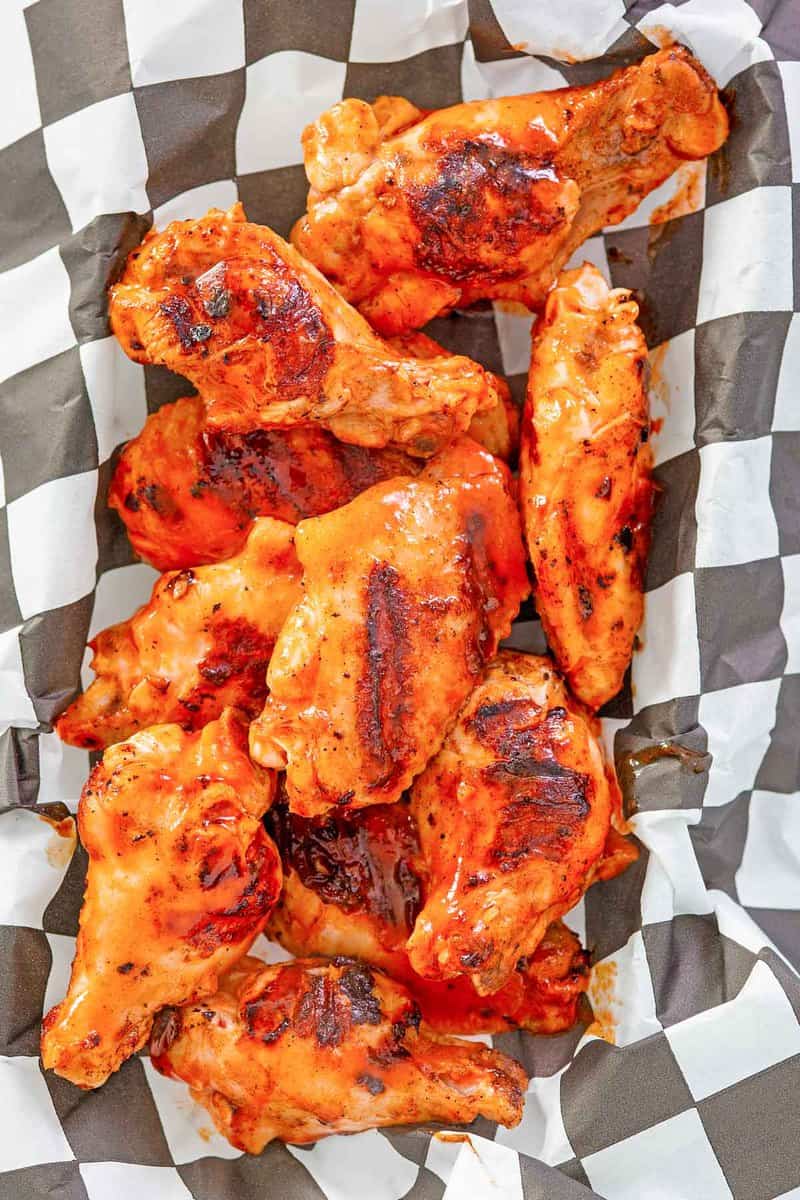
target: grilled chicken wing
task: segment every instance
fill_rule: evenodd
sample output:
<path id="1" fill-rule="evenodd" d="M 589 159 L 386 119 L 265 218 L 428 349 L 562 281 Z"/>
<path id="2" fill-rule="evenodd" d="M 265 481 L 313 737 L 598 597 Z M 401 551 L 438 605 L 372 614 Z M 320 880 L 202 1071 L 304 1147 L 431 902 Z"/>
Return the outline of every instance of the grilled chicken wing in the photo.
<path id="1" fill-rule="evenodd" d="M 575 905 L 598 871 L 619 806 L 618 789 L 605 763 L 591 721 L 571 699 L 549 659 L 502 651 L 469 698 L 442 749 L 411 789 L 412 809 L 417 821 L 427 880 L 426 897 L 407 945 L 411 966 L 421 975 L 440 980 L 467 973 L 482 996 L 506 985 L 520 957 L 534 953 L 549 924 Z"/>
<path id="2" fill-rule="evenodd" d="M 311 425 L 281 430 L 255 429 L 246 434 L 208 427 L 202 398 L 194 395 L 166 405 L 148 418 L 141 433 L 128 444 L 121 455 L 109 491 L 109 505 L 120 513 L 137 554 L 162 571 L 226 559 L 240 550 L 255 516 L 269 516 L 293 523 L 343 506 L 373 484 L 401 475 L 415 475 L 425 463 L 397 448 L 371 449 L 342 443 L 321 427 Z M 474 416 L 468 432 L 498 458 L 510 459 L 517 451 L 519 417 L 504 381 L 492 375 L 499 399 L 492 409 Z M 428 359 L 445 353 L 436 342 L 419 333 L 395 341 L 409 354 Z"/>
<path id="3" fill-rule="evenodd" d="M 280 859 L 260 820 L 272 797 L 273 778 L 252 765 L 247 756 L 247 726 L 230 710 L 199 733 L 188 734 L 175 725 L 156 726 L 108 750 L 85 786 L 78 811 L 79 834 L 90 858 L 72 975 L 66 998 L 52 1009 L 44 1020 L 41 1047 L 44 1066 L 84 1088 L 98 1087 L 147 1041 L 154 1016 L 161 1007 L 200 999 L 215 992 L 219 974 L 244 954 L 264 925 L 281 886 Z"/>
<path id="4" fill-rule="evenodd" d="M 151 1047 L 152 1062 L 162 1073 L 187 1081 L 195 1099 L 207 1108 L 219 1131 L 237 1148 L 257 1154 L 275 1137 L 299 1145 L 336 1133 L 431 1120 L 466 1123 L 481 1115 L 510 1127 L 519 1123 L 527 1079 L 520 1065 L 497 1051 L 429 1031 L 409 993 L 382 973 L 353 960 L 326 961 L 312 958 L 274 966 L 248 957 L 230 971 L 211 1000 L 165 1014 L 154 1031 Z"/>
<path id="5" fill-rule="evenodd" d="M 505 988 L 493 995 L 480 998 L 465 975 L 446 980 L 425 979 L 412 970 L 404 948 L 424 895 L 417 831 L 406 799 L 396 803 L 310 820 L 291 814 L 284 800 L 273 805 L 266 817 L 267 827 L 281 852 L 284 886 L 265 933 L 296 955 L 352 956 L 381 968 L 410 990 L 428 1024 L 438 1032 L 460 1034 L 501 1032 L 520 1027 L 535 1033 L 555 1033 L 574 1026 L 589 977 L 588 956 L 570 930 L 559 921 L 551 926 L 530 958 L 520 959 Z"/>
<path id="6" fill-rule="evenodd" d="M 728 135 L 728 121 L 712 79 L 685 48 L 673 45 L 594 85 L 464 104 L 425 115 L 408 110 L 402 133 L 384 119 L 385 97 L 373 107 L 357 99 L 342 100 L 304 132 L 306 171 L 311 185 L 307 211 L 292 231 L 293 243 L 386 335 L 417 327 L 443 311 L 484 298 L 505 298 L 538 308 L 560 268 L 585 239 L 606 225 L 618 223 L 686 159 L 701 159 L 718 148 Z"/>
<path id="7" fill-rule="evenodd" d="M 150 725 L 173 721 L 187 729 L 198 729 L 233 704 L 252 717 L 261 710 L 266 694 L 266 671 L 278 633 L 289 611 L 301 595 L 301 571 L 294 549 L 294 526 L 269 518 L 255 520 L 241 554 L 222 563 L 167 573 L 156 582 L 150 601 L 131 618 L 103 631 L 91 642 L 96 680 L 59 717 L 55 726 L 64 742 L 92 749 L 113 744 Z"/>
<path id="8" fill-rule="evenodd" d="M 304 570 L 304 597 L 289 615 L 276 644 L 268 674 L 269 694 L 262 714 L 251 727 L 251 753 L 258 763 L 287 770 L 287 790 L 292 809 L 304 816 L 317 816 L 335 805 L 363 806 L 395 801 L 437 749 L 484 665 L 493 655 L 529 589 L 517 515 L 505 467 L 466 437 L 439 454 L 417 479 L 402 478 L 373 487 L 341 510 L 298 524 L 295 547 Z"/>
<path id="9" fill-rule="evenodd" d="M 137 362 L 165 364 L 190 379 L 204 394 L 210 426 L 240 431 L 317 422 L 343 441 L 369 447 L 397 444 L 416 456 L 427 457 L 469 425 L 475 413 L 493 407 L 499 399 L 492 380 L 479 365 L 462 356 L 441 357 L 434 364 L 402 354 L 383 342 L 320 274 L 268 228 L 248 223 L 238 203 L 227 213 L 212 208 L 205 218 L 173 223 L 162 233 L 151 232 L 129 258 L 121 279 L 110 291 L 110 322 L 125 351 Z"/>
<path id="10" fill-rule="evenodd" d="M 536 603 L 551 649 L 575 696 L 595 710 L 618 692 L 631 657 L 634 638 L 643 616 L 643 585 L 653 501 L 647 403 L 644 381 L 646 347 L 636 320 L 638 309 L 626 290 L 610 290 L 598 271 L 587 263 L 581 269 L 564 273 L 549 296 L 543 316 L 535 326 L 520 458 L 520 496 L 530 556 L 536 576 Z"/>

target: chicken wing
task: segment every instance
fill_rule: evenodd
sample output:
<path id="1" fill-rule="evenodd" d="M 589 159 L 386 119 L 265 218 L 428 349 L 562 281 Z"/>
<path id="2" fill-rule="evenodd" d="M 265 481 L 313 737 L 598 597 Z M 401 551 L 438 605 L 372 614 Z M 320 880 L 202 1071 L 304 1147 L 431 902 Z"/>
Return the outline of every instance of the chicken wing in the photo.
<path id="1" fill-rule="evenodd" d="M 245 723 L 231 709 L 198 733 L 188 734 L 175 725 L 156 726 L 106 751 L 84 789 L 78 812 L 79 833 L 90 860 L 72 973 L 66 998 L 49 1012 L 43 1024 L 41 1045 L 43 1065 L 85 1089 L 99 1086 L 147 1041 L 154 1016 L 162 1006 L 196 1001 L 215 992 L 219 974 L 244 954 L 264 925 L 281 887 L 280 859 L 260 820 L 272 798 L 273 777 L 249 763 Z"/>
<path id="2" fill-rule="evenodd" d="M 321 427 L 309 425 L 281 430 L 256 429 L 246 434 L 207 427 L 204 403 L 198 395 L 167 404 L 148 418 L 141 433 L 128 444 L 121 455 L 109 490 L 109 505 L 120 513 L 137 554 L 162 571 L 226 559 L 240 551 L 255 516 L 269 516 L 293 523 L 340 508 L 373 484 L 401 475 L 415 475 L 425 463 L 397 448 L 369 449 L 342 443 Z M 510 460 L 517 452 L 519 417 L 504 380 L 491 376 L 500 398 L 493 408 L 474 416 L 469 428 L 470 435 L 498 457 Z M 429 358 L 445 353 L 437 343 L 419 333 L 402 339 L 406 353 Z"/>
<path id="3" fill-rule="evenodd" d="M 273 965 L 246 957 L 226 975 L 216 995 L 202 1004 L 166 1012 L 157 1024 L 151 1044 L 152 1061 L 160 1072 L 187 1082 L 194 1098 L 206 1107 L 219 1131 L 236 1147 L 256 1155 L 274 1138 L 301 1145 L 337 1133 L 432 1120 L 465 1124 L 479 1115 L 511 1127 L 520 1121 L 527 1078 L 519 1064 L 493 1049 L 430 1032 L 408 992 L 381 972 L 350 959 L 308 959 Z"/>
<path id="4" fill-rule="evenodd" d="M 644 377 L 647 347 L 635 320 L 639 310 L 627 291 L 609 288 L 597 269 L 585 263 L 581 269 L 564 273 L 549 296 L 543 315 L 535 327 L 520 458 L 520 496 L 530 556 L 534 568 L 536 605 L 552 651 L 575 696 L 595 710 L 620 690 L 643 612 L 643 586 L 653 502 L 652 458 Z"/>
<path id="5" fill-rule="evenodd" d="M 394 803 L 311 820 L 291 814 L 284 800 L 274 804 L 265 818 L 281 855 L 284 877 L 283 891 L 264 932 L 296 955 L 352 956 L 382 969 L 410 990 L 428 1024 L 438 1032 L 458 1034 L 493 1033 L 520 1027 L 535 1033 L 555 1033 L 574 1026 L 589 977 L 588 956 L 573 933 L 560 922 L 552 924 L 531 957 L 520 960 L 503 990 L 481 998 L 465 975 L 446 980 L 425 979 L 412 970 L 404 948 L 425 894 L 418 837 L 407 799 Z"/>
<path id="6" fill-rule="evenodd" d="M 423 976 L 441 980 L 467 973 L 480 996 L 494 993 L 507 983 L 520 957 L 533 954 L 550 923 L 574 906 L 597 873 L 608 843 L 612 820 L 619 812 L 619 796 L 613 777 L 607 768 L 591 721 L 572 700 L 549 659 L 504 651 L 498 656 L 470 697 L 438 755 L 416 781 L 410 794 L 417 823 L 427 882 L 426 895 L 406 947 L 412 967 Z"/>
<path id="7" fill-rule="evenodd" d="M 57 718 L 56 729 L 65 742 L 91 749 L 109 746 L 150 725 L 174 722 L 187 729 L 198 729 L 233 704 L 252 717 L 260 711 L 266 696 L 266 671 L 278 633 L 290 609 L 301 597 L 301 571 L 294 549 L 294 526 L 269 518 L 255 520 L 241 554 L 224 562 L 165 574 L 155 584 L 150 601 L 130 619 L 104 630 L 91 643 L 96 680 Z"/>
<path id="8" fill-rule="evenodd" d="M 287 792 L 293 810 L 311 818 L 336 805 L 363 806 L 396 801 L 438 747 L 486 662 L 491 658 L 529 590 L 517 511 L 509 489 L 508 469 L 466 437 L 440 454 L 417 479 L 402 478 L 373 487 L 344 508 L 297 525 L 296 549 L 304 571 L 304 598 L 291 612 L 276 643 L 268 674 L 269 694 L 262 714 L 251 727 L 251 754 L 262 765 L 287 770 Z"/>
<path id="9" fill-rule="evenodd" d="M 317 422 L 343 441 L 373 448 L 396 444 L 416 456 L 427 457 L 469 425 L 475 413 L 493 407 L 499 399 L 493 383 L 481 366 L 462 356 L 441 357 L 434 363 L 404 355 L 383 342 L 327 281 L 269 228 L 248 223 L 238 203 L 228 213 L 213 209 L 202 219 L 172 223 L 163 233 L 150 232 L 129 258 L 119 283 L 111 288 L 109 309 L 112 328 L 126 352 L 137 362 L 165 364 L 190 379 L 204 394 L 209 425 L 246 432 L 258 427 L 275 427 Z"/>
<path id="10" fill-rule="evenodd" d="M 466 103 L 424 115 L 410 105 L 401 129 L 385 119 L 386 97 L 373 106 L 352 98 L 338 103 L 303 133 L 306 171 L 311 186 L 307 211 L 291 232 L 294 243 L 385 336 L 420 326 L 439 313 L 486 298 L 504 298 L 537 308 L 560 269 L 583 240 L 607 225 L 620 222 L 686 159 L 701 159 L 718 148 L 728 135 L 728 120 L 711 77 L 683 46 L 672 45 L 592 86 Z"/>

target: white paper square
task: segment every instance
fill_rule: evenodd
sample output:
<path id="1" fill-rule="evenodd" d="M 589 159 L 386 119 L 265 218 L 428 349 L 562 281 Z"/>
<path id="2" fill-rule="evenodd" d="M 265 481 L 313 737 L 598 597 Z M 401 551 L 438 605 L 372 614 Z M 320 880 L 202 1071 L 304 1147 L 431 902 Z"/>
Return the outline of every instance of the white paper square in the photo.
<path id="1" fill-rule="evenodd" d="M 644 227 L 664 221 L 663 215 L 654 223 L 652 219 L 657 210 L 666 204 L 670 206 L 667 219 L 698 211 L 705 207 L 707 173 L 707 160 L 703 160 L 684 163 L 658 187 L 648 194 L 624 220 L 615 225 L 609 226 L 609 230 L 624 230 Z"/>
<path id="2" fill-rule="evenodd" d="M 507 310 L 500 301 L 493 304 L 495 322 L 500 348 L 504 375 L 527 374 L 530 365 L 531 351 L 531 331 L 534 319 L 532 314 Z"/>
<path id="3" fill-rule="evenodd" d="M 68 987 L 72 963 L 75 955 L 76 937 L 57 934 L 45 933 L 51 952 L 51 965 L 41 1011 L 45 1016 L 55 1004 L 59 1003 L 64 999 Z"/>
<path id="4" fill-rule="evenodd" d="M 800 877 L 800 804 L 796 795 L 754 790 L 750 798 L 747 834 L 741 863 L 734 878 L 740 903 L 750 908 L 795 909 L 798 905 L 798 881 Z"/>
<path id="5" fill-rule="evenodd" d="M 666 1030 L 666 1035 L 695 1100 L 700 1100 L 800 1053 L 800 1027 L 785 992 L 765 962 L 757 962 L 740 992 L 733 1000 L 698 1014 Z"/>
<path id="6" fill-rule="evenodd" d="M 780 370 L 776 393 L 772 427 L 773 431 L 795 431 L 800 429 L 800 313 L 794 313 L 791 318 L 782 354 Z M 800 130 L 800 92 L 798 98 L 798 127 Z"/>
<path id="7" fill-rule="evenodd" d="M 657 1016 L 651 975 L 641 931 L 636 930 L 624 946 L 595 965 L 606 965 L 607 970 L 593 971 L 590 981 L 588 996 L 597 1018 L 610 1026 L 616 1045 L 622 1048 L 662 1031 L 662 1025 Z"/>
<path id="8" fill-rule="evenodd" d="M 534 57 L 514 58 L 489 62 L 476 62 L 473 42 L 468 40 L 464 42 L 461 70 L 461 85 L 464 102 L 555 89 L 567 86 L 566 78 L 551 66 Z"/>
<path id="9" fill-rule="evenodd" d="M 700 448 L 700 476 L 696 503 L 697 535 L 695 563 L 698 568 L 730 566 L 777 556 L 780 550 L 777 524 L 769 497 L 772 448 L 772 437 L 768 436 L 752 440 L 713 443 Z"/>
<path id="10" fill-rule="evenodd" d="M 234 180 L 220 180 L 191 189 L 172 198 L 155 210 L 153 216 L 154 226 L 158 229 L 163 229 L 173 220 L 197 219 L 205 215 L 210 208 L 216 207 L 227 211 L 238 199 L 238 189 Z"/>
<path id="11" fill-rule="evenodd" d="M 655 348 L 649 352 L 650 374 L 649 400 L 651 421 L 655 426 L 651 438 L 655 466 L 694 449 L 696 417 L 694 403 L 695 373 L 695 330 L 690 329 Z"/>
<path id="12" fill-rule="evenodd" d="M 124 353 L 114 336 L 81 344 L 79 353 L 85 382 L 93 414 L 100 464 L 108 459 L 115 448 L 140 432 L 147 416 L 144 368 L 130 360 Z"/>
<path id="13" fill-rule="evenodd" d="M 62 837 L 50 823 L 29 809 L 15 808 L 0 815 L 0 839 L 3 849 L 3 869 L 0 875 L 0 925 L 15 925 L 41 929 L 44 911 L 62 883 L 75 847 L 75 838 Z"/>
<path id="14" fill-rule="evenodd" d="M 207 1157 L 233 1159 L 241 1157 L 243 1152 L 232 1146 L 215 1128 L 207 1110 L 192 1098 L 186 1085 L 180 1080 L 169 1078 L 159 1073 L 148 1058 L 142 1058 L 142 1064 L 173 1161 L 179 1165 Z"/>
<path id="15" fill-rule="evenodd" d="M 168 81 L 223 73 L 245 66 L 243 0 L 141 0 L 123 0 L 132 82 L 136 87 Z"/>
<path id="16" fill-rule="evenodd" d="M 800 554 L 782 558 L 781 562 L 784 584 L 784 599 L 780 625 L 787 647 L 787 662 L 785 670 L 786 675 L 800 672 Z"/>
<path id="17" fill-rule="evenodd" d="M 3 35 L 0 39 L 0 148 L 7 146 L 39 127 L 41 123 L 37 89 L 33 60 L 23 10 L 12 3 L 3 7 Z"/>
<path id="18" fill-rule="evenodd" d="M 456 1144 L 458 1150 L 442 1200 L 524 1200 L 520 1163 L 517 1153 L 494 1141 L 472 1134 L 467 1139 Z"/>
<path id="19" fill-rule="evenodd" d="M 418 1174 L 418 1166 L 398 1153 L 385 1136 L 375 1129 L 352 1136 L 333 1136 L 321 1140 L 309 1147 L 287 1145 L 286 1149 L 307 1170 L 326 1196 L 326 1200 L 401 1200 L 413 1186 Z"/>
<path id="20" fill-rule="evenodd" d="M 780 685 L 780 679 L 752 682 L 714 691 L 700 697 L 698 722 L 706 730 L 709 752 L 713 758 L 703 802 L 704 807 L 712 807 L 729 803 L 741 792 L 751 788 L 770 742 L 770 735 L 775 722 L 776 706 Z"/>
<path id="21" fill-rule="evenodd" d="M 94 514 L 97 485 L 97 470 L 48 481 L 7 505 L 10 552 L 15 589 L 23 618 L 71 603 L 91 592 L 94 587 L 97 557 L 97 543 Z"/>
<path id="22" fill-rule="evenodd" d="M 561 918 L 569 929 L 573 931 L 579 939 L 582 945 L 586 945 L 586 918 L 585 899 L 583 896 L 580 901 Z"/>
<path id="23" fill-rule="evenodd" d="M 793 267 L 791 189 L 788 185 L 756 188 L 706 209 L 704 216 L 703 258 L 697 313 L 697 324 L 736 313 L 754 311 L 793 311 Z"/>
<path id="24" fill-rule="evenodd" d="M 25 685 L 19 638 L 21 625 L 0 633 L 0 731 L 11 725 L 28 728 L 36 728 L 38 722 L 32 702 Z"/>
<path id="25" fill-rule="evenodd" d="M 521 1123 L 513 1129 L 499 1127 L 494 1139 L 497 1143 L 539 1160 L 549 1165 L 565 1162 L 574 1157 L 574 1152 L 565 1129 L 561 1112 L 560 1095 L 563 1070 L 549 1077 L 531 1077 L 525 1097 L 525 1105 Z"/>
<path id="26" fill-rule="evenodd" d="M 126 1162 L 94 1162 L 80 1164 L 79 1169 L 89 1200 L 145 1200 L 192 1200 L 192 1195 L 174 1167 L 145 1166 Z"/>
<path id="27" fill-rule="evenodd" d="M 701 814 L 699 810 L 637 812 L 631 822 L 633 830 L 650 852 L 649 860 L 641 898 L 642 921 L 645 925 L 671 920 L 674 915 L 711 913 L 712 907 L 689 836 L 689 826 L 699 822 Z"/>
<path id="28" fill-rule="evenodd" d="M 632 661 L 633 706 L 636 712 L 648 706 L 678 697 L 699 695 L 700 691 L 700 664 L 693 574 L 687 571 L 646 594 L 644 620 L 639 633 L 641 649 L 634 653 Z"/>
<path id="29" fill-rule="evenodd" d="M 136 563 L 108 571 L 103 573 L 97 582 L 88 634 L 89 641 L 107 627 L 132 616 L 139 607 L 149 602 L 154 585 L 160 574 L 146 563 Z M 82 673 L 84 688 L 95 678 L 87 664 L 92 654 L 88 651 L 86 669 Z"/>
<path id="30" fill-rule="evenodd" d="M 583 1165 L 592 1187 L 607 1200 L 643 1200 L 642 1180 L 648 1180 L 647 1200 L 732 1200 L 732 1194 L 706 1134 L 697 1110 L 691 1109 L 582 1159 Z"/>
<path id="31" fill-rule="evenodd" d="M 735 75 L 753 63 L 772 59 L 773 55 L 767 44 L 758 36 L 761 30 L 761 20 L 747 0 L 690 0 L 679 5 L 667 3 L 651 11 L 637 24 L 640 31 L 658 45 L 663 45 L 665 29 L 691 49 L 720 86 L 724 86 Z"/>
<path id="32" fill-rule="evenodd" d="M 146 191 L 148 168 L 139 120 L 133 94 L 126 93 L 96 103 L 80 110 L 45 128 L 44 137 L 49 169 L 60 191 L 74 231 L 81 229 L 99 214 L 133 211 L 139 213 L 147 212 L 151 206 Z"/>
<path id="33" fill-rule="evenodd" d="M 0 1141 L 0 1171 L 8 1171 L 48 1163 L 71 1161 L 74 1157 L 62 1129 L 36 1058 L 19 1056 L 11 1057 L 2 1056 L 0 1060 L 0 1107 L 3 1113 L 3 1135 Z"/>
<path id="34" fill-rule="evenodd" d="M 57 247 L 53 247 L 36 258 L 0 274 L 0 382 L 40 361 L 50 358 L 74 345 L 76 340 L 69 317 L 70 281 Z"/>
<path id="35" fill-rule="evenodd" d="M 565 61 L 590 59 L 602 55 L 629 27 L 624 19 L 625 7 L 623 0 L 561 0 L 557 3 L 532 5 L 529 0 L 492 0 L 492 9 L 509 42 L 516 47 Z"/>
<path id="36" fill-rule="evenodd" d="M 800 182 L 800 61 L 782 62 L 778 64 L 782 82 L 788 127 L 792 165 L 792 178 L 794 182 Z"/>
<path id="37" fill-rule="evenodd" d="M 405 0 L 401 3 L 387 3 L 383 0 L 356 0 L 349 56 L 350 62 L 359 63 L 395 61 L 403 60 L 434 47 L 459 43 L 466 37 L 468 23 L 467 0 Z"/>
<path id="38" fill-rule="evenodd" d="M 39 778 L 38 803 L 62 802 L 72 811 L 76 812 L 82 788 L 90 772 L 90 760 L 88 751 L 66 744 L 54 733 L 40 733 L 38 739 L 39 761 Z"/>
<path id="39" fill-rule="evenodd" d="M 236 134 L 236 168 L 239 175 L 302 163 L 301 135 L 305 126 L 316 119 L 320 113 L 341 99 L 345 82 L 346 64 L 298 51 L 282 51 L 270 55 L 247 67 L 245 99 Z"/>
<path id="40" fill-rule="evenodd" d="M 577 247 L 563 269 L 566 270 L 580 267 L 587 262 L 595 266 L 607 281 L 611 279 L 607 256 L 605 241 L 602 235 L 598 235 L 587 240 Z"/>

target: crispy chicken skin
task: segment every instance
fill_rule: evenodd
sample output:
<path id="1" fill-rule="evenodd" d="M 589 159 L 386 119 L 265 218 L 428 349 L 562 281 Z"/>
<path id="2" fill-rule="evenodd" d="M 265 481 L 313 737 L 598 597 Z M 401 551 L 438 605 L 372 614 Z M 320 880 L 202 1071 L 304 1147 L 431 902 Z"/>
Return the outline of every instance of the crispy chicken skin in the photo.
<path id="1" fill-rule="evenodd" d="M 301 569 L 294 550 L 294 526 L 267 517 L 254 521 L 242 553 L 222 563 L 166 573 L 156 582 L 150 601 L 131 618 L 101 632 L 91 643 L 96 680 L 59 717 L 55 726 L 63 741 L 92 750 L 111 745 L 150 725 L 174 722 L 187 729 L 198 729 L 233 704 L 253 718 L 262 708 L 266 695 L 266 672 L 275 641 L 289 611 L 301 596 Z"/>
<path id="2" fill-rule="evenodd" d="M 339 804 L 357 807 L 396 801 L 439 746 L 487 660 L 491 659 L 529 590 L 519 522 L 506 467 L 465 437 L 437 456 L 416 479 L 402 478 L 374 486 L 341 510 L 298 524 L 295 543 L 304 572 L 304 596 L 289 615 L 277 641 L 268 673 L 269 694 L 262 714 L 251 726 L 250 754 L 263 765 L 287 770 L 287 793 L 293 811 L 312 818 Z"/>
<path id="3" fill-rule="evenodd" d="M 648 549 L 653 502 L 652 461 L 645 382 L 646 346 L 636 320 L 638 309 L 626 290 L 609 288 L 596 268 L 585 263 L 580 269 L 563 273 L 547 300 L 545 310 L 535 328 L 520 452 L 520 499 L 531 562 L 534 568 L 536 605 L 551 649 L 574 694 L 592 710 L 600 707 L 620 690 L 643 612 L 643 579 Z"/>
<path id="4" fill-rule="evenodd" d="M 218 1130 L 237 1148 L 257 1155 L 274 1138 L 300 1145 L 332 1134 L 427 1121 L 466 1124 L 479 1115 L 510 1127 L 520 1122 L 527 1078 L 521 1066 L 496 1050 L 434 1033 L 421 1021 L 419 1009 L 405 988 L 379 971 L 350 959 L 325 960 L 311 958 L 271 966 L 248 956 L 225 976 L 216 995 L 204 1003 L 166 1012 L 155 1026 L 150 1055 L 158 1071 L 187 1082 L 194 1098 L 207 1108 Z"/>
<path id="5" fill-rule="evenodd" d="M 256 429 L 246 434 L 208 427 L 202 398 L 194 395 L 167 405 L 149 416 L 141 433 L 127 444 L 121 455 L 109 490 L 109 505 L 119 512 L 136 553 L 162 571 L 227 559 L 241 550 L 255 516 L 268 516 L 293 523 L 343 506 L 373 484 L 401 475 L 415 475 L 425 463 L 397 448 L 369 449 L 344 443 L 320 427 L 311 425 L 279 430 Z M 474 416 L 469 428 L 470 435 L 493 454 L 507 460 L 517 455 L 519 417 L 504 381 L 492 375 L 499 398 L 493 408 Z M 412 334 L 401 341 L 410 343 L 405 352 L 427 359 L 447 352 L 423 334 Z"/>
<path id="6" fill-rule="evenodd" d="M 265 923 L 281 887 L 280 859 L 260 820 L 272 799 L 273 778 L 248 760 L 246 724 L 229 709 L 199 733 L 188 734 L 175 725 L 156 726 L 106 751 L 84 788 L 78 811 L 79 834 L 90 860 L 72 974 L 66 998 L 49 1012 L 43 1023 L 41 1046 L 43 1065 L 83 1088 L 98 1087 L 147 1041 L 154 1016 L 161 1007 L 202 999 L 216 991 L 219 974 L 244 954 Z"/>
<path id="7" fill-rule="evenodd" d="M 202 219 L 174 222 L 162 233 L 152 231 L 129 257 L 120 281 L 110 289 L 110 324 L 127 354 L 138 362 L 164 364 L 188 378 L 204 394 L 209 426 L 246 431 L 316 422 L 343 441 L 372 448 L 396 444 L 416 456 L 427 457 L 469 425 L 475 413 L 493 407 L 499 400 L 493 381 L 481 366 L 462 356 L 441 357 L 433 363 L 402 354 L 385 343 L 311 264 L 268 228 L 247 222 L 239 203 L 226 212 L 213 209 Z"/>
<path id="8" fill-rule="evenodd" d="M 404 949 L 424 894 L 417 831 L 406 799 L 399 802 L 310 820 L 291 814 L 284 800 L 273 805 L 265 820 L 281 855 L 284 877 L 283 890 L 265 932 L 295 955 L 353 956 L 381 969 L 408 988 L 420 1006 L 423 1018 L 436 1032 L 457 1034 L 494 1033 L 520 1027 L 535 1033 L 556 1033 L 574 1026 L 589 979 L 589 957 L 571 931 L 559 921 L 550 926 L 531 958 L 520 960 L 505 987 L 492 996 L 479 997 L 467 976 L 431 981 L 414 973 Z"/>
<path id="9" fill-rule="evenodd" d="M 309 190 L 308 210 L 291 232 L 294 243 L 385 336 L 420 326 L 439 313 L 486 298 L 513 300 L 537 308 L 558 272 L 581 242 L 604 226 L 620 222 L 685 160 L 703 158 L 718 148 L 728 135 L 728 120 L 711 77 L 684 47 L 672 45 L 592 86 L 467 103 L 414 118 L 411 105 L 402 133 L 380 111 L 393 99 L 382 97 L 374 107 L 355 99 L 342 100 L 306 130 L 303 138 Z"/>
<path id="10" fill-rule="evenodd" d="M 407 946 L 411 966 L 421 975 L 440 980 L 467 973 L 480 995 L 488 995 L 506 985 L 520 957 L 534 953 L 549 924 L 574 906 L 593 879 L 602 860 L 619 802 L 615 781 L 605 762 L 591 721 L 573 701 L 549 659 L 504 651 L 486 671 L 436 758 L 412 786 L 412 810 L 417 822 L 427 882 L 426 895 Z"/>

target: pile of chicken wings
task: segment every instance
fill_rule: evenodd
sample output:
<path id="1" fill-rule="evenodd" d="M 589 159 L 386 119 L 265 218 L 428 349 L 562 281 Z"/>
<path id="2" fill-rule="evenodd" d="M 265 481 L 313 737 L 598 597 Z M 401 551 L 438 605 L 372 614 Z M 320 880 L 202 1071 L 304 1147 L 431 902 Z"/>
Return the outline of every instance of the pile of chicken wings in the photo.
<path id="1" fill-rule="evenodd" d="M 141 557 L 163 571 L 146 606 L 93 640 L 95 681 L 57 720 L 64 741 L 104 753 L 82 792 L 77 823 L 90 863 L 69 990 L 43 1021 L 42 1062 L 83 1089 L 97 1087 L 147 1043 L 156 1068 L 185 1082 L 233 1145 L 256 1154 L 274 1137 L 301 1144 L 335 1132 L 406 1122 L 520 1121 L 527 1076 L 508 1056 L 455 1035 L 510 1030 L 561 1032 L 584 1016 L 590 957 L 561 919 L 591 885 L 621 872 L 638 854 L 627 832 L 616 775 L 602 748 L 596 711 L 620 690 L 639 628 L 653 494 L 643 339 L 630 293 L 610 288 L 594 266 L 561 270 L 585 237 L 624 217 L 685 160 L 707 156 L 727 137 L 727 119 L 711 78 L 683 47 L 672 45 L 594 86 L 471 103 L 427 114 L 399 97 L 342 101 L 303 134 L 310 197 L 290 243 L 247 220 L 239 205 L 147 234 L 109 290 L 110 325 L 130 358 L 175 369 L 198 390 L 153 414 L 119 459 L 109 495 Z M 504 381 L 417 331 L 429 318 L 488 299 L 524 305 L 536 311 L 527 397 L 520 421 Z M 546 658 L 501 647 L 531 589 L 552 652 Z M 247 953 L 262 932 L 298 957 L 271 965 Z"/>

